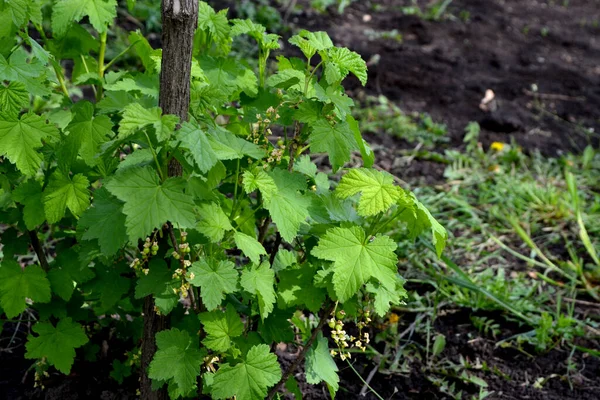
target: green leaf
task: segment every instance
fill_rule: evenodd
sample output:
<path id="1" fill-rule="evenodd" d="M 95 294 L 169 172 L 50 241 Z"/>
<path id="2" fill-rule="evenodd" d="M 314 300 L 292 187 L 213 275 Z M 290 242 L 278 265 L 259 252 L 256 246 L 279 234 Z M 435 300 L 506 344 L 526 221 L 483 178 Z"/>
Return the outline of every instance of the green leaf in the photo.
<path id="1" fill-rule="evenodd" d="M 213 8 L 204 1 L 199 1 L 198 20 L 198 27 L 199 29 L 208 31 L 214 38 L 213 40 L 222 45 L 225 54 L 228 52 L 228 47 L 231 41 L 230 32 L 230 26 L 226 16 L 227 12 L 227 9 L 215 12 Z"/>
<path id="2" fill-rule="evenodd" d="M 392 239 L 386 236 L 378 236 L 367 239 L 365 231 L 360 227 L 354 226 L 350 228 L 335 228 L 329 229 L 319 242 L 318 246 L 313 249 L 312 254 L 316 257 L 334 262 L 333 269 L 334 269 L 333 282 L 336 295 L 342 303 L 352 297 L 360 288 L 365 283 L 372 277 L 376 279 L 387 288 L 391 290 L 395 289 L 397 266 L 397 258 L 395 254 L 396 244 Z"/>
<path id="3" fill-rule="evenodd" d="M 94 158 L 100 149 L 100 145 L 106 142 L 112 134 L 112 129 L 113 125 L 109 117 L 104 115 L 94 117 L 94 107 L 89 101 L 83 101 L 75 104 L 72 109 L 74 116 L 72 120 L 65 130 L 70 131 L 66 140 L 73 143 L 73 147 L 78 150 L 69 156 L 74 160 L 78 152 L 87 165 L 92 166 L 96 166 L 99 160 Z"/>
<path id="4" fill-rule="evenodd" d="M 195 226 L 194 204 L 192 197 L 184 192 L 185 182 L 178 178 L 170 178 L 161 183 L 155 170 L 151 166 L 129 168 L 115 175 L 106 185 L 107 189 L 114 195 L 125 203 L 123 211 L 126 216 L 126 225 L 129 238 L 133 241 L 144 238 L 155 229 L 159 228 L 168 221 L 182 228 L 191 228 Z"/>
<path id="5" fill-rule="evenodd" d="M 131 376 L 132 372 L 132 366 L 125 363 L 122 363 L 119 359 L 114 359 L 112 366 L 113 368 L 110 373 L 110 377 L 111 377 L 120 384 L 123 384 L 124 378 Z"/>
<path id="6" fill-rule="evenodd" d="M 338 368 L 330 353 L 328 346 L 328 340 L 320 332 L 318 339 L 308 351 L 306 355 L 305 367 L 307 383 L 314 385 L 318 384 L 324 380 L 327 384 L 332 398 L 334 398 L 336 393 L 339 388 L 339 377 L 337 373 Z"/>
<path id="7" fill-rule="evenodd" d="M 43 197 L 41 184 L 37 181 L 31 179 L 21 183 L 12 193 L 12 199 L 24 205 L 23 214 L 23 219 L 28 230 L 33 230 L 44 222 L 46 218 L 43 205 L 42 198 Z"/>
<path id="8" fill-rule="evenodd" d="M 131 103 L 123 110 L 123 118 L 120 123 L 119 128 L 119 137 L 123 139 L 128 137 L 140 130 L 148 126 L 153 126 L 155 130 L 157 139 L 161 141 L 167 140 L 175 128 L 180 119 L 176 116 L 172 115 L 162 115 L 162 110 L 158 107 L 148 109 L 137 103 Z"/>
<path id="9" fill-rule="evenodd" d="M 49 224 L 55 223 L 61 220 L 65 216 L 65 212 L 67 208 L 77 217 L 86 210 L 90 203 L 89 197 L 90 195 L 88 188 L 90 183 L 83 174 L 78 174 L 71 177 L 62 173 L 60 170 L 56 170 L 51 176 L 48 185 L 44 191 L 43 198 L 44 209 Z"/>
<path id="10" fill-rule="evenodd" d="M 367 78 L 367 67 L 365 62 L 358 53 L 351 51 L 346 48 L 335 47 L 328 50 L 327 55 L 327 59 L 325 63 L 325 78 L 330 85 L 337 84 L 351 72 L 359 79 L 363 86 L 366 84 Z"/>
<path id="11" fill-rule="evenodd" d="M 207 136 L 196 123 L 184 122 L 176 133 L 175 136 L 176 140 L 181 141 L 181 148 L 187 149 L 199 169 L 204 173 L 208 172 L 219 160 L 211 146 Z"/>
<path id="12" fill-rule="evenodd" d="M 55 126 L 48 124 L 46 120 L 41 116 L 30 114 L 23 115 L 19 118 L 15 116 L 8 116 L 0 114 L 0 142 L 2 145 L 0 148 L 0 155 L 5 156 L 26 176 L 32 176 L 36 174 L 39 169 L 43 159 L 42 154 L 38 149 L 43 145 L 42 141 L 59 135 L 58 130 Z"/>
<path id="13" fill-rule="evenodd" d="M 30 265 L 22 269 L 17 262 L 12 260 L 5 259 L 0 265 L 0 305 L 6 314 L 8 318 L 14 318 L 26 309 L 26 298 L 30 299 L 35 302 L 46 303 L 51 300 L 51 295 L 50 284 L 46 277 L 46 274 L 39 265 Z"/>
<path id="14" fill-rule="evenodd" d="M 21 46 L 6 60 L 0 53 L 0 81 L 4 80 L 11 81 L 17 81 L 25 85 L 26 90 L 32 95 L 45 96 L 50 95 L 50 88 L 45 84 L 46 80 L 46 68 L 38 59 L 30 57 Z"/>
<path id="15" fill-rule="evenodd" d="M 301 30 L 298 34 L 293 36 L 289 39 L 289 43 L 299 47 L 307 59 L 311 59 L 318 51 L 323 51 L 332 48 L 333 44 L 327 33 L 322 31 L 314 32 L 310 32 L 306 30 Z"/>
<path id="16" fill-rule="evenodd" d="M 87 209 L 82 215 L 78 223 L 78 227 L 85 230 L 83 234 L 82 238 L 86 240 L 98 240 L 102 254 L 108 257 L 116 254 L 118 250 L 124 246 L 127 241 L 127 234 L 125 226 L 125 216 L 123 213 L 123 204 L 116 198 L 110 194 L 107 189 L 103 187 L 93 192 L 94 201 L 92 207 Z"/>
<path id="17" fill-rule="evenodd" d="M 219 58 L 213 58 L 208 56 L 204 56 L 199 59 L 201 68 L 205 73 L 207 80 L 213 88 L 218 89 L 229 97 L 236 97 L 239 92 L 243 91 L 252 96 L 256 96 L 258 91 L 258 83 L 257 78 L 254 72 L 243 64 L 231 57 Z"/>
<path id="18" fill-rule="evenodd" d="M 171 381 L 177 385 L 176 395 L 180 396 L 186 396 L 196 389 L 196 379 L 200 372 L 200 367 L 206 352 L 199 349 L 196 339 L 191 339 L 188 332 L 174 328 L 162 331 L 156 334 L 156 341 L 158 349 L 149 367 L 148 375 L 151 379 L 161 381 Z"/>
<path id="19" fill-rule="evenodd" d="M 23 83 L 16 81 L 12 81 L 6 86 L 0 82 L 0 110 L 9 115 L 18 115 L 23 108 L 29 104 L 29 93 Z"/>
<path id="20" fill-rule="evenodd" d="M 265 206 L 269 211 L 271 216 L 282 236 L 286 241 L 291 243 L 298 233 L 301 224 L 305 222 L 309 215 L 308 209 L 311 204 L 310 198 L 301 194 L 299 190 L 306 190 L 306 179 L 302 175 L 278 168 L 269 173 L 273 179 L 277 188 L 276 192 L 272 194 L 270 199 L 265 198 Z"/>
<path id="21" fill-rule="evenodd" d="M 313 163 L 308 155 L 303 155 L 297 159 L 294 165 L 294 171 L 299 172 L 308 176 L 314 179 L 316 178 L 317 170 L 317 166 Z"/>
<path id="22" fill-rule="evenodd" d="M 255 144 L 238 137 L 232 133 L 223 128 L 210 129 L 208 138 L 212 148 L 219 160 L 227 160 L 240 159 L 246 156 L 256 159 L 262 159 L 266 154 L 265 150 Z"/>
<path id="23" fill-rule="evenodd" d="M 200 314 L 199 318 L 203 325 L 206 336 L 202 343 L 210 349 L 221 352 L 227 351 L 231 346 L 231 339 L 242 335 L 244 326 L 239 316 L 232 305 L 228 304 L 225 312 L 217 310 Z"/>
<path id="24" fill-rule="evenodd" d="M 252 262 L 256 264 L 260 264 L 261 259 L 260 258 L 261 255 L 268 255 L 265 249 L 261 243 L 253 237 L 241 232 L 237 231 L 234 234 L 234 240 L 237 246 Z"/>
<path id="25" fill-rule="evenodd" d="M 241 278 L 240 283 L 243 289 L 252 294 L 257 296 L 261 319 L 265 319 L 273 309 L 276 300 L 274 287 L 273 286 L 275 282 L 275 274 L 267 260 L 258 266 L 255 265 L 244 269 Z"/>
<path id="26" fill-rule="evenodd" d="M 140 299 L 152 294 L 155 300 L 155 304 L 164 315 L 169 314 L 177 304 L 179 300 L 179 295 L 174 293 L 173 289 L 180 287 L 181 283 L 180 279 L 175 279 L 172 277 L 173 273 L 168 267 L 165 261 L 157 258 L 152 258 L 148 265 L 148 274 L 140 277 L 137 282 L 135 290 L 135 298 Z"/>
<path id="27" fill-rule="evenodd" d="M 129 92 L 139 92 L 140 94 L 148 96 L 154 99 L 158 99 L 159 89 L 158 75 L 143 75 L 137 74 L 135 79 L 127 77 L 113 83 L 106 83 L 103 88 L 110 92 L 116 92 L 120 91 Z M 125 108 L 126 107 L 134 103 L 125 103 L 122 98 L 127 94 L 123 94 L 120 99 L 116 98 L 113 98 L 112 104 L 119 100 L 119 103 L 124 103 Z M 152 113 L 147 111 L 155 109 L 153 108 L 146 109 L 147 118 L 151 118 Z M 133 100 L 133 97 L 127 96 L 128 99 Z M 103 107 L 106 108 L 106 102 Z M 114 111 L 122 111 L 118 109 Z"/>
<path id="28" fill-rule="evenodd" d="M 313 280 L 316 272 L 312 266 L 304 265 L 299 268 L 287 269 L 278 272 L 279 282 L 277 287 L 278 303 L 278 308 L 287 308 L 302 305 L 306 305 L 307 309 L 312 312 L 318 312 L 325 300 L 326 293 L 324 289 L 315 287 Z"/>
<path id="29" fill-rule="evenodd" d="M 200 293 L 203 302 L 209 311 L 213 310 L 221 304 L 226 294 L 236 292 L 239 275 L 233 262 L 223 260 L 219 261 L 213 258 L 203 258 L 198 261 L 194 262 L 189 270 L 188 281 L 193 285 L 201 288 Z"/>
<path id="30" fill-rule="evenodd" d="M 375 313 L 380 317 L 384 317 L 389 310 L 392 304 L 397 305 L 401 304 L 402 299 L 406 297 L 407 293 L 403 286 L 403 281 L 398 275 L 396 278 L 396 284 L 394 290 L 382 285 L 377 285 L 369 282 L 366 286 L 367 291 L 375 295 L 374 304 Z"/>
<path id="31" fill-rule="evenodd" d="M 251 347 L 244 360 L 234 366 L 228 364 L 222 365 L 214 376 L 212 388 L 212 396 L 217 399 L 223 399 L 230 398 L 235 396 L 237 400 L 261 400 L 266 397 L 268 388 L 276 384 L 282 376 L 280 367 L 276 355 L 269 352 L 269 346 L 262 344 Z"/>
<path id="32" fill-rule="evenodd" d="M 90 22 L 96 31 L 101 32 L 106 32 L 108 27 L 116 16 L 116 8 L 117 4 L 116 0 L 57 0 L 52 9 L 52 30 L 55 36 L 65 36 L 72 22 L 79 22 L 84 16 L 88 17 Z"/>
<path id="33" fill-rule="evenodd" d="M 311 125 L 312 131 L 309 137 L 311 148 L 315 152 L 320 152 L 327 153 L 333 168 L 334 172 L 344 165 L 344 163 L 350 160 L 350 151 L 359 149 L 353 134 L 347 122 L 339 122 L 332 126 L 327 119 L 320 119 Z"/>
<path id="34" fill-rule="evenodd" d="M 356 143 L 357 143 L 360 151 L 363 162 L 365 168 L 370 168 L 373 166 L 375 157 L 373 152 L 368 143 L 363 139 L 360 131 L 358 122 L 350 114 L 346 116 L 346 120 L 350 128 L 354 135 Z"/>
<path id="35" fill-rule="evenodd" d="M 202 204 L 198 207 L 201 220 L 198 223 L 198 229 L 202 234 L 208 238 L 214 243 L 220 242 L 223 238 L 225 232 L 233 229 L 228 217 L 217 203 L 210 203 L 208 204 Z"/>
<path id="36" fill-rule="evenodd" d="M 160 58 L 162 55 L 162 49 L 153 49 L 146 38 L 145 38 L 141 32 L 137 31 L 135 32 L 131 32 L 128 37 L 129 43 L 133 45 L 132 49 L 136 52 L 142 63 L 147 73 L 156 74 L 160 72 Z"/>
<path id="37" fill-rule="evenodd" d="M 98 300 L 94 304 L 94 312 L 99 315 L 110 312 L 125 295 L 129 293 L 130 285 L 131 280 L 120 275 L 124 272 L 129 272 L 125 268 L 124 264 L 105 266 L 101 264 L 97 264 L 94 270 L 96 274 L 96 278 L 85 285 L 85 289 L 91 291 L 92 297 Z"/>
<path id="38" fill-rule="evenodd" d="M 272 197 L 277 191 L 277 187 L 273 178 L 261 168 L 255 168 L 251 170 L 247 170 L 242 174 L 244 190 L 249 194 L 259 189 L 265 201 L 270 201 Z"/>
<path id="39" fill-rule="evenodd" d="M 83 328 L 80 324 L 73 322 L 71 318 L 66 318 L 60 320 L 55 328 L 50 322 L 40 322 L 34 325 L 32 329 L 39 336 L 35 337 L 29 334 L 26 346 L 27 351 L 25 355 L 26 359 L 44 358 L 58 370 L 64 374 L 69 374 L 75 358 L 75 349 L 80 347 L 87 343 L 89 339 L 86 335 Z"/>
<path id="40" fill-rule="evenodd" d="M 411 202 L 406 205 L 408 212 L 403 212 L 398 216 L 399 220 L 406 222 L 408 226 L 409 233 L 411 238 L 415 238 L 421 234 L 426 229 L 430 228 L 432 233 L 432 241 L 435 247 L 438 257 L 440 257 L 446 245 L 448 234 L 444 227 L 433 217 L 429 211 L 416 197 L 413 192 L 408 199 Z M 401 208 L 404 204 L 400 204 Z"/>
<path id="41" fill-rule="evenodd" d="M 352 169 L 341 179 L 340 183 L 336 189 L 336 195 L 341 198 L 347 198 L 361 192 L 358 208 L 358 214 L 366 217 L 375 215 L 381 212 L 385 212 L 402 197 L 407 197 L 405 193 L 400 187 L 394 186 L 394 180 L 392 175 L 386 172 L 363 168 Z"/>
<path id="42" fill-rule="evenodd" d="M 265 320 L 259 320 L 258 331 L 266 343 L 279 343 L 284 342 L 288 343 L 294 340 L 295 334 L 292 324 L 289 320 L 292 316 L 294 310 L 285 310 L 275 309 Z"/>

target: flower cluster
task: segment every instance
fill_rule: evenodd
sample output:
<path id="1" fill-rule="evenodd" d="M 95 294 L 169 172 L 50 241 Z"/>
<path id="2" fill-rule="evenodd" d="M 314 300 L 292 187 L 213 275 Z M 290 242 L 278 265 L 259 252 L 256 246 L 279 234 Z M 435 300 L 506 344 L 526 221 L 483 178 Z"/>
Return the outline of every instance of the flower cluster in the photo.
<path id="1" fill-rule="evenodd" d="M 136 258 L 130 263 L 130 267 L 135 270 L 138 275 L 142 273 L 146 276 L 149 272 L 148 268 L 143 267 L 147 264 L 150 257 L 156 255 L 159 249 L 158 242 L 147 237 L 143 245 L 141 253 L 141 258 Z"/>
<path id="2" fill-rule="evenodd" d="M 330 328 L 332 329 L 331 336 L 338 348 L 338 351 L 331 349 L 330 354 L 335 357 L 335 356 L 339 355 L 341 360 L 343 361 L 351 358 L 351 354 L 348 350 L 352 347 L 358 348 L 362 351 L 366 351 L 366 345 L 370 343 L 370 336 L 368 332 L 362 332 L 362 330 L 371 320 L 369 317 L 369 312 L 367 309 L 364 314 L 366 316 L 364 321 L 359 321 L 357 325 L 359 329 L 358 337 L 347 334 L 344 328 L 344 323 L 342 319 L 345 315 L 345 311 L 341 310 L 337 313 L 336 318 L 330 319 L 328 323 Z"/>
<path id="3" fill-rule="evenodd" d="M 177 288 L 172 288 L 175 294 L 179 293 L 184 298 L 186 298 L 191 287 L 190 283 L 186 279 L 187 270 L 191 265 L 192 263 L 190 259 L 186 259 L 191 253 L 191 248 L 187 240 L 187 232 L 182 231 L 180 235 L 180 240 L 181 242 L 178 246 L 178 250 L 173 251 L 172 256 L 180 262 L 180 267 L 175 270 L 172 276 L 173 280 L 179 280 L 182 284 Z M 191 273 L 187 278 L 192 280 L 195 274 Z"/>

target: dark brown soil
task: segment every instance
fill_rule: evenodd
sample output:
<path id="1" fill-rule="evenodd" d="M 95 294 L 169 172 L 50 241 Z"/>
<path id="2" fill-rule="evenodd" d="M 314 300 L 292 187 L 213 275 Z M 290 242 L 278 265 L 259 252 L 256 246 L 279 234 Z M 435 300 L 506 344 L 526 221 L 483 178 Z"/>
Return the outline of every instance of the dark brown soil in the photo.
<path id="1" fill-rule="evenodd" d="M 553 155 L 564 150 L 580 150 L 589 142 L 584 127 L 599 131 L 600 122 L 600 0 L 547 1 L 543 0 L 454 0 L 449 8 L 449 14 L 440 21 L 428 21 L 413 15 L 403 15 L 400 8 L 411 4 L 410 0 L 356 1 L 341 16 L 334 13 L 325 18 L 308 15 L 297 22 L 302 28 L 327 30 L 337 44 L 346 46 L 360 53 L 367 60 L 380 59 L 369 68 L 369 82 L 365 90 L 372 94 L 382 94 L 395 101 L 406 111 L 428 112 L 435 119 L 448 125 L 455 146 L 461 143 L 464 128 L 469 121 L 478 121 L 483 129 L 482 140 L 486 145 L 493 141 L 509 142 L 513 138 L 527 149 L 536 148 Z M 496 110 L 485 112 L 478 106 L 489 88 L 496 94 Z M 385 39 L 369 40 L 369 31 L 382 32 L 396 30 L 404 40 Z M 422 6 L 431 1 L 417 1 Z M 533 91 L 532 85 L 537 85 L 537 95 Z M 373 11 L 375 4 L 380 10 Z"/>

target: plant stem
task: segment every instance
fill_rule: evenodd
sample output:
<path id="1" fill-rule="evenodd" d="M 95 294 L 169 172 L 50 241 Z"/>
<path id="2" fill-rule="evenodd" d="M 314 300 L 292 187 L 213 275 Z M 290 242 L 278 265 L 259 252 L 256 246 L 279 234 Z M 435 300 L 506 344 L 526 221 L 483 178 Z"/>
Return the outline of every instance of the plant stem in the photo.
<path id="1" fill-rule="evenodd" d="M 87 73 L 89 73 L 90 72 L 84 57 L 81 53 L 80 55 L 80 59 L 81 57 L 82 62 Z M 92 85 L 92 89 L 94 93 L 96 98 L 98 98 L 98 93 L 96 87 L 96 85 Z"/>
<path id="2" fill-rule="evenodd" d="M 107 36 L 108 28 L 105 32 L 100 33 L 100 47 L 98 61 L 98 74 L 101 82 L 102 81 L 104 74 L 105 69 L 104 64 Z M 96 93 L 96 100 L 99 101 L 102 96 L 102 83 L 101 83 Z"/>
<path id="3" fill-rule="evenodd" d="M 147 133 L 145 131 L 144 133 L 148 141 L 148 145 L 150 149 L 157 167 L 157 171 L 161 180 L 161 182 L 164 182 L 164 176 L 161 165 L 160 164 L 158 160 L 157 155 L 153 147 L 152 146 L 150 139 Z"/>
<path id="4" fill-rule="evenodd" d="M 308 87 L 311 80 L 317 70 L 323 63 L 323 61 L 321 61 L 315 66 L 308 78 L 308 79 L 305 80 L 304 95 L 307 96 Z"/>
<path id="5" fill-rule="evenodd" d="M 311 336 L 294 361 L 286 370 L 280 380 L 269 392 L 266 399 L 270 400 L 274 398 L 274 397 L 278 391 L 285 383 L 304 359 L 308 350 L 310 349 L 318 334 L 321 331 L 327 320 L 327 316 L 332 313 L 335 308 L 336 303 L 331 303 L 325 310 L 322 317 L 319 322 L 317 326 L 312 333 Z"/>
<path id="6" fill-rule="evenodd" d="M 128 52 L 131 48 L 141 41 L 139 39 L 131 44 L 116 56 L 109 62 L 103 67 L 103 74 L 122 56 Z"/>
<path id="7" fill-rule="evenodd" d="M 237 162 L 237 164 L 235 176 L 235 182 L 233 200 L 232 211 L 231 209 L 230 219 L 233 219 L 233 217 L 235 213 L 237 205 L 237 197 L 239 182 L 240 164 L 240 160 L 238 157 Z"/>
<path id="8" fill-rule="evenodd" d="M 31 242 L 33 248 L 38 258 L 39 263 L 43 270 L 47 272 L 49 269 L 49 264 L 42 246 L 37 235 L 36 231 L 29 230 L 28 232 Z"/>

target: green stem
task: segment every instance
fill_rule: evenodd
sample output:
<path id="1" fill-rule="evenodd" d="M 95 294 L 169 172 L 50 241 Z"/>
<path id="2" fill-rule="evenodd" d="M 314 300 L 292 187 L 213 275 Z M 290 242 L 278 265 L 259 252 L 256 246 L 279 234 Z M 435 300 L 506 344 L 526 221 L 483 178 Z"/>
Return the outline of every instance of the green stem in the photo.
<path id="1" fill-rule="evenodd" d="M 116 56 L 108 63 L 104 66 L 103 71 L 103 73 L 107 71 L 119 58 L 125 54 L 134 46 L 139 42 L 141 41 L 139 40 L 137 41 L 136 41 L 131 44 Z"/>
<path id="2" fill-rule="evenodd" d="M 50 62 L 53 68 L 60 86 L 61 90 L 65 97 L 71 99 L 65 82 L 64 74 L 60 66 L 57 61 L 52 58 Z M 34 26 L 40 35 L 45 45 L 47 41 L 47 37 L 41 25 L 35 24 Z M 34 40 L 31 37 L 30 40 Z"/>
<path id="3" fill-rule="evenodd" d="M 237 197 L 239 182 L 240 163 L 240 159 L 238 157 L 237 162 L 237 164 L 235 177 L 235 181 L 234 192 L 232 210 L 231 209 L 230 219 L 232 219 L 235 213 L 237 205 Z"/>
<path id="4" fill-rule="evenodd" d="M 150 139 L 147 133 L 145 131 L 144 133 L 148 141 L 148 145 L 150 149 L 154 159 L 161 182 L 164 182 L 164 175 L 160 164 L 158 160 L 157 155 L 153 147 L 152 146 Z"/>
<path id="5" fill-rule="evenodd" d="M 346 360 L 347 364 L 363 383 L 379 400 L 385 400 L 368 384 L 356 370 L 348 360 Z"/>
<path id="6" fill-rule="evenodd" d="M 107 34 L 108 30 L 107 28 L 104 32 L 100 33 L 100 47 L 98 59 L 98 74 L 101 82 L 104 75 L 105 68 L 104 63 L 106 48 Z M 99 101 L 102 96 L 102 84 L 100 84 L 96 93 L 96 100 Z"/>
<path id="7" fill-rule="evenodd" d="M 86 73 L 88 73 L 90 72 L 86 61 L 85 60 L 84 56 L 81 54 L 80 53 L 80 57 L 82 61 L 84 67 L 86 71 Z M 98 95 L 97 90 L 95 85 L 92 85 L 92 89 L 96 97 L 97 99 L 98 97 Z"/>
<path id="8" fill-rule="evenodd" d="M 307 79 L 306 78 L 304 90 L 304 95 L 307 96 L 308 87 L 311 80 L 317 70 L 323 63 L 323 60 L 316 65 Z"/>

